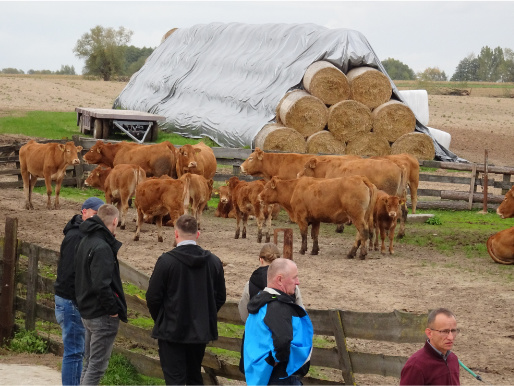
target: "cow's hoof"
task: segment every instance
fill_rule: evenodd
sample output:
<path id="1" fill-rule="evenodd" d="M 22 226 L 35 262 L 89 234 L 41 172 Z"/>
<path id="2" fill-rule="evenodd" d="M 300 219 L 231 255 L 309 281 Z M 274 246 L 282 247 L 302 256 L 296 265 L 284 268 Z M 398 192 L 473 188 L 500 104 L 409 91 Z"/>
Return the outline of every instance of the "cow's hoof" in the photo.
<path id="1" fill-rule="evenodd" d="M 353 259 L 355 256 L 351 254 L 349 254 L 345 257 L 348 259 Z"/>
<path id="2" fill-rule="evenodd" d="M 125 230 L 125 225 L 120 225 L 120 229 L 122 230 Z"/>
<path id="3" fill-rule="evenodd" d="M 135 241 L 139 241 L 139 236 L 134 236 L 133 240 Z"/>
<path id="4" fill-rule="evenodd" d="M 301 250 L 298 252 L 302 255 L 305 255 L 305 250 Z"/>
<path id="5" fill-rule="evenodd" d="M 317 250 L 312 250 L 310 254 L 313 255 L 318 255 L 319 251 Z"/>
<path id="6" fill-rule="evenodd" d="M 239 239 L 239 234 L 237 234 L 233 237 L 236 239 Z"/>
<path id="7" fill-rule="evenodd" d="M 262 243 L 262 237 L 258 237 L 257 240 L 258 243 Z"/>
<path id="8" fill-rule="evenodd" d="M 158 242 L 163 242 L 163 237 L 158 236 L 160 237 L 158 237 Z"/>
<path id="9" fill-rule="evenodd" d="M 269 243 L 270 241 L 270 237 L 268 234 L 266 237 L 266 243 Z"/>
<path id="10" fill-rule="evenodd" d="M 401 233 L 398 234 L 396 239 L 398 240 L 402 240 L 400 239 L 404 238 L 405 234 L 399 234 Z"/>
<path id="11" fill-rule="evenodd" d="M 365 260 L 366 259 L 366 255 L 368 254 L 363 254 L 359 255 L 359 257 L 360 260 Z"/>

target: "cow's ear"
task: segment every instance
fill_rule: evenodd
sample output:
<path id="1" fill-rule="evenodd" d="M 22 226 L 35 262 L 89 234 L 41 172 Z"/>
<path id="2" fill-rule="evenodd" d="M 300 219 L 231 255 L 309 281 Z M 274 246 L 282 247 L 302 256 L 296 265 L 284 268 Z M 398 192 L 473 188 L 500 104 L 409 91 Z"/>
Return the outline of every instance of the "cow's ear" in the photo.
<path id="1" fill-rule="evenodd" d="M 65 150 L 65 145 L 62 144 L 58 144 L 59 149 L 64 152 Z"/>
<path id="2" fill-rule="evenodd" d="M 78 152 L 79 152 L 83 150 L 83 147 L 82 146 L 78 146 L 76 147 L 77 151 Z"/>
<path id="3" fill-rule="evenodd" d="M 308 164 L 309 168 L 314 169 L 316 168 L 317 163 L 317 159 L 315 158 L 311 158 L 308 162 Z"/>
<path id="4" fill-rule="evenodd" d="M 264 153 L 261 149 L 257 147 L 255 150 L 256 155 L 258 160 L 262 160 L 263 158 L 263 153 Z"/>
<path id="5" fill-rule="evenodd" d="M 201 152 L 201 149 L 200 148 L 196 148 L 195 151 L 197 153 Z"/>
<path id="6" fill-rule="evenodd" d="M 402 205 L 406 204 L 406 199 L 404 198 L 402 198 L 399 200 L 399 204 Z"/>
<path id="7" fill-rule="evenodd" d="M 100 153 L 101 153 L 101 151 L 100 147 L 97 147 L 97 152 Z"/>

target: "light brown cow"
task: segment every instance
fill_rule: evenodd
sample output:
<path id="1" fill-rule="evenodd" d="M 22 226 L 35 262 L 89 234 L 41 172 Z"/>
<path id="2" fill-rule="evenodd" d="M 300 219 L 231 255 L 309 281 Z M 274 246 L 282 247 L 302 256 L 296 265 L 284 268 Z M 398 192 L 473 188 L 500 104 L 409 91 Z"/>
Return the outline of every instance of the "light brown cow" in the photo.
<path id="1" fill-rule="evenodd" d="M 497 263 L 508 265 L 514 264 L 514 226 L 505 230 L 499 232 L 491 236 L 487 241 L 487 249 L 489 254 L 493 260 Z"/>
<path id="2" fill-rule="evenodd" d="M 304 165 L 304 169 L 298 174 L 299 177 L 303 176 L 307 176 L 319 178 L 332 178 L 353 175 L 359 175 L 367 177 L 377 188 L 382 190 L 391 195 L 396 195 L 404 199 L 406 195 L 406 170 L 392 162 L 387 160 L 365 159 L 359 159 L 346 161 L 342 161 L 336 158 L 332 159 L 318 159 L 313 157 Z M 402 238 L 405 234 L 405 227 L 406 213 L 400 217 L 400 229 L 397 237 Z"/>
<path id="3" fill-rule="evenodd" d="M 248 182 L 240 180 L 237 176 L 232 176 L 227 182 L 231 198 L 235 209 L 236 219 L 236 224 L 235 239 L 238 239 L 241 231 L 240 226 L 241 218 L 243 221 L 243 225 L 241 234 L 242 238 L 246 238 L 246 232 L 248 217 L 254 213 L 258 228 L 257 242 L 262 243 L 263 224 L 266 224 L 266 242 L 270 242 L 271 218 L 273 207 L 272 205 L 262 205 L 261 201 L 258 197 L 260 192 L 263 190 L 265 183 L 262 179 Z"/>
<path id="4" fill-rule="evenodd" d="M 144 216 L 155 218 L 158 232 L 158 242 L 163 242 L 162 231 L 162 219 L 164 215 L 169 214 L 171 218 L 171 222 L 174 224 L 178 218 L 184 213 L 184 209 L 189 203 L 189 186 L 186 181 L 173 179 L 168 176 L 162 176 L 158 178 L 156 177 L 148 178 L 137 186 L 135 196 L 135 206 L 138 214 L 136 232 L 134 237 L 134 241 L 138 241 L 141 227 L 144 221 Z"/>
<path id="5" fill-rule="evenodd" d="M 227 218 L 236 218 L 235 210 L 229 193 L 228 186 L 224 185 L 219 187 L 217 191 L 219 195 L 219 201 L 218 205 L 214 214 L 216 217 Z"/>
<path id="6" fill-rule="evenodd" d="M 391 155 L 383 156 L 374 156 L 369 158 L 374 159 L 385 159 L 389 160 L 393 162 L 399 166 L 403 166 L 405 168 L 407 177 L 407 183 L 409 187 L 410 191 L 411 198 L 412 212 L 414 215 L 416 212 L 417 198 L 417 192 L 419 185 L 419 171 L 420 169 L 418 160 L 413 156 L 407 153 L 400 154 Z"/>
<path id="7" fill-rule="evenodd" d="M 497 209 L 497 213 L 500 217 L 504 219 L 506 218 L 510 218 L 514 217 L 514 185 L 505 195 L 504 199 Z"/>
<path id="8" fill-rule="evenodd" d="M 116 203 L 120 214 L 120 228 L 125 230 L 126 216 L 129 206 L 129 201 L 134 196 L 137 185 L 146 179 L 146 174 L 140 166 L 133 164 L 120 164 L 112 168 L 101 165 L 94 169 L 85 181 L 86 185 L 100 189 L 105 192 L 105 202 L 108 204 Z"/>
<path id="9" fill-rule="evenodd" d="M 206 180 L 203 176 L 189 173 L 185 173 L 179 178 L 189 185 L 189 191 L 190 199 L 188 204 L 185 208 L 185 213 L 189 214 L 189 207 L 191 205 L 192 215 L 197 221 L 198 225 L 198 229 L 201 229 L 201 220 L 203 211 L 211 197 L 213 186 L 213 179 Z"/>
<path id="10" fill-rule="evenodd" d="M 66 169 L 68 165 L 76 165 L 81 163 L 77 153 L 82 150 L 82 146 L 76 146 L 70 141 L 65 144 L 55 143 L 49 143 L 43 144 L 37 143 L 33 140 L 31 140 L 21 147 L 19 152 L 20 166 L 20 171 L 22 175 L 26 209 L 33 209 L 32 199 L 32 191 L 38 178 L 44 178 L 47 194 L 47 209 L 51 209 L 52 181 L 56 181 L 55 188 L 55 196 L 54 209 L 60 209 L 59 196 L 62 182 L 66 174 Z"/>
<path id="11" fill-rule="evenodd" d="M 216 158 L 212 149 L 208 146 L 201 142 L 194 145 L 186 144 L 188 145 L 183 145 L 176 151 L 176 173 L 179 178 L 185 173 L 190 173 L 202 175 L 208 180 L 213 178 L 216 172 L 217 164 Z"/>
<path id="12" fill-rule="evenodd" d="M 266 153 L 257 147 L 253 153 L 239 166 L 243 173 L 254 176 L 262 177 L 267 180 L 274 176 L 284 179 L 294 179 L 300 171 L 304 169 L 305 163 L 315 156 L 311 154 L 283 153 Z M 317 156 L 316 159 L 330 159 L 337 158 L 346 160 L 359 159 L 362 157 L 351 155 L 346 155 L 344 156 Z"/>
<path id="13" fill-rule="evenodd" d="M 313 245 L 311 254 L 317 255 L 319 251 L 318 237 L 321 222 L 340 224 L 351 220 L 357 230 L 356 240 L 347 257 L 352 258 L 356 256 L 357 251 L 360 245 L 360 259 L 364 259 L 367 254 L 367 243 L 370 236 L 369 230 L 372 225 L 374 207 L 376 200 L 376 188 L 366 177 L 358 176 L 349 176 L 342 178 L 322 179 L 307 177 L 291 180 L 284 180 L 274 177 L 267 183 L 259 198 L 266 203 L 278 203 L 287 211 L 291 219 L 298 224 L 302 238 L 301 254 L 305 254 L 307 247 L 307 239 L 308 225 L 312 225 L 311 234 Z"/>
<path id="14" fill-rule="evenodd" d="M 158 144 L 145 145 L 125 141 L 113 144 L 98 140 L 84 156 L 84 160 L 90 164 L 105 164 L 108 166 L 113 167 L 119 164 L 136 164 L 143 168 L 147 176 L 152 176 L 159 177 L 163 175 L 168 175 L 176 179 L 175 164 L 176 161 L 175 148 L 168 140 Z"/>
<path id="15" fill-rule="evenodd" d="M 398 218 L 401 214 L 401 199 L 397 196 L 392 196 L 381 190 L 378 190 L 376 204 L 374 208 L 373 221 L 374 229 L 375 233 L 374 248 L 377 252 L 378 248 L 379 233 L 381 240 L 381 254 L 385 253 L 385 237 L 387 232 L 389 240 L 389 253 L 394 254 L 393 242 L 394 238 L 394 233 L 398 220 Z M 372 247 L 372 241 L 370 237 L 370 250 Z"/>

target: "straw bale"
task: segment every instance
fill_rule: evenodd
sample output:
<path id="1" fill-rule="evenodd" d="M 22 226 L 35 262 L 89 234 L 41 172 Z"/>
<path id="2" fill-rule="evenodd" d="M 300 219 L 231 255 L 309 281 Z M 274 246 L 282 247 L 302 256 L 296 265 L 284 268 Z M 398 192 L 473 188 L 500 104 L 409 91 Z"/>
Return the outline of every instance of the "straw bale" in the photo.
<path id="1" fill-rule="evenodd" d="M 306 143 L 303 135 L 294 129 L 286 127 L 278 123 L 272 123 L 264 126 L 255 137 L 255 147 L 258 147 L 266 151 L 280 151 L 296 153 L 306 153 Z"/>
<path id="2" fill-rule="evenodd" d="M 323 130 L 312 135 L 308 137 L 306 142 L 307 146 L 307 153 L 311 153 L 316 154 L 320 153 L 323 154 L 337 154 L 341 155 L 345 154 L 345 149 L 346 147 L 345 143 L 335 138 L 335 136 L 330 132 L 326 130 Z"/>
<path id="3" fill-rule="evenodd" d="M 173 28 L 171 29 L 164 35 L 163 36 L 161 40 L 161 44 L 174 32 L 179 28 Z"/>
<path id="4" fill-rule="evenodd" d="M 396 140 L 391 146 L 391 153 L 394 154 L 408 153 L 420 160 L 433 160 L 435 156 L 435 150 L 432 138 L 428 134 L 417 132 L 405 134 Z"/>
<path id="5" fill-rule="evenodd" d="M 390 142 L 394 142 L 403 135 L 414 131 L 416 126 L 416 117 L 410 108 L 405 104 L 399 101 L 391 100 L 375 108 L 372 113 L 373 131 L 383 136 Z"/>
<path id="6" fill-rule="evenodd" d="M 277 115 L 281 123 L 288 127 L 293 128 L 302 134 L 305 138 L 319 131 L 323 130 L 326 125 L 328 117 L 328 110 L 325 104 L 318 98 L 311 95 L 307 92 L 303 90 L 295 90 L 286 94 L 279 104 L 279 110 Z"/>
<path id="7" fill-rule="evenodd" d="M 392 87 L 388 77 L 378 70 L 366 66 L 354 68 L 347 73 L 347 77 L 350 84 L 352 99 L 356 100 L 364 104 L 373 110 L 373 109 L 390 100 L 392 93 Z"/>
<path id="8" fill-rule="evenodd" d="M 328 111 L 328 129 L 339 141 L 348 142 L 363 134 L 369 133 L 372 129 L 372 121 L 371 110 L 363 104 L 354 100 L 345 100 L 331 106 Z"/>
<path id="9" fill-rule="evenodd" d="M 350 99 L 350 86 L 346 75 L 340 70 L 332 64 L 326 61 L 317 61 L 310 65 L 304 74 L 303 81 L 304 88 L 312 95 L 319 98 L 327 105 L 332 105 L 343 100 Z"/>
<path id="10" fill-rule="evenodd" d="M 388 141 L 383 137 L 375 133 L 371 132 L 359 136 L 354 139 L 347 144 L 346 150 L 346 154 L 358 155 L 362 157 L 383 156 L 391 154 L 391 148 Z"/>

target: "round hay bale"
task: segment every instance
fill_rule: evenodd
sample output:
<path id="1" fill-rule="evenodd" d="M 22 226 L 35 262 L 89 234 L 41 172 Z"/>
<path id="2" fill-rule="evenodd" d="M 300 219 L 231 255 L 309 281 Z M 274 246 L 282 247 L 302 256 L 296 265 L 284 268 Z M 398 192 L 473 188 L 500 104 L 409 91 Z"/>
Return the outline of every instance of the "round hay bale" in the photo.
<path id="1" fill-rule="evenodd" d="M 363 134 L 369 133 L 372 129 L 372 121 L 371 110 L 363 104 L 354 100 L 345 100 L 331 106 L 328 110 L 328 129 L 335 137 L 337 139 L 343 142 L 348 142 Z"/>
<path id="2" fill-rule="evenodd" d="M 179 28 L 173 28 L 171 29 L 164 35 L 163 36 L 161 40 L 161 44 L 174 32 Z"/>
<path id="3" fill-rule="evenodd" d="M 303 135 L 294 129 L 286 127 L 278 123 L 271 123 L 273 124 L 268 124 L 263 127 L 256 136 L 254 142 L 256 147 L 258 147 L 266 151 L 280 151 L 296 153 L 306 153 L 306 143 Z"/>
<path id="4" fill-rule="evenodd" d="M 417 132 L 405 134 L 396 140 L 391 146 L 391 154 L 395 154 L 408 153 L 420 160 L 433 160 L 435 156 L 435 147 L 432 139 L 428 134 Z"/>
<path id="5" fill-rule="evenodd" d="M 307 148 L 307 153 L 320 154 L 335 154 L 344 155 L 346 146 L 345 143 L 335 138 L 335 136 L 330 132 L 326 130 L 323 130 L 312 135 L 308 137 L 306 142 Z"/>
<path id="6" fill-rule="evenodd" d="M 355 67 L 347 73 L 347 78 L 350 84 L 352 99 L 356 100 L 364 104 L 373 110 L 373 109 L 390 100 L 392 93 L 392 87 L 388 77 L 378 70 L 370 67 Z"/>
<path id="7" fill-rule="evenodd" d="M 387 139 L 381 136 L 376 133 L 371 132 L 359 136 L 354 139 L 347 144 L 346 150 L 346 154 L 358 155 L 362 157 L 383 156 L 391 154 L 391 148 Z"/>
<path id="8" fill-rule="evenodd" d="M 295 90 L 286 94 L 280 103 L 279 110 L 277 115 L 282 123 L 286 126 L 295 129 L 302 134 L 305 138 L 319 131 L 323 130 L 327 123 L 328 114 L 328 110 L 325 104 L 318 98 L 311 95 L 307 92 L 303 90 Z"/>
<path id="9" fill-rule="evenodd" d="M 304 74 L 303 81 L 304 88 L 312 95 L 320 99 L 327 105 L 332 105 L 343 100 L 346 100 L 350 98 L 350 86 L 347 78 L 345 74 L 331 63 L 324 61 L 318 61 L 310 65 Z"/>
<path id="10" fill-rule="evenodd" d="M 383 136 L 390 142 L 394 142 L 403 135 L 414 131 L 416 126 L 416 117 L 410 108 L 405 104 L 399 101 L 391 100 L 375 108 L 372 113 L 373 131 Z"/>

